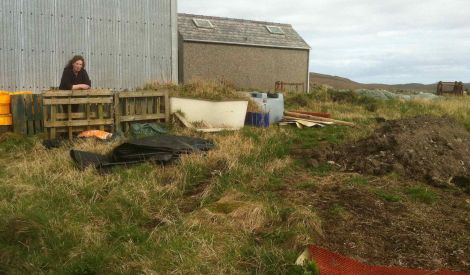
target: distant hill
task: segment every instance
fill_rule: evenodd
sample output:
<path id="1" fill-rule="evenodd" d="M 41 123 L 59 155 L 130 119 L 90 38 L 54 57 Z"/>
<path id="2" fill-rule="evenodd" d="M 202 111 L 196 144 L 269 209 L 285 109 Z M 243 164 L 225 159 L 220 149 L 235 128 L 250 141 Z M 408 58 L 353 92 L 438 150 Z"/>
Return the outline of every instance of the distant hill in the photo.
<path id="1" fill-rule="evenodd" d="M 417 83 L 401 84 L 392 85 L 382 84 L 365 84 L 353 81 L 349 79 L 337 76 L 334 76 L 316 73 L 310 73 L 310 83 L 320 85 L 328 85 L 334 88 L 339 89 L 380 89 L 392 91 L 400 91 L 429 92 L 433 93 L 436 92 L 437 84 L 421 84 Z M 465 88 L 470 88 L 470 84 L 465 84 Z"/>

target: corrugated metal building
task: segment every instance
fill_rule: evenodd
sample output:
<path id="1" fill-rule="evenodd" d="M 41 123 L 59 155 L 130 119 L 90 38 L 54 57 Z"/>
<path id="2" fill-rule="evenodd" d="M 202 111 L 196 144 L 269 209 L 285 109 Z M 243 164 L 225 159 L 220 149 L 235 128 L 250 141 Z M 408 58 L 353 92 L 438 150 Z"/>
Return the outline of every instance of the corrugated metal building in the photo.
<path id="1" fill-rule="evenodd" d="M 177 7 L 176 0 L 16 0 L 0 0 L 0 90 L 29 90 L 38 91 L 59 86 L 60 79 L 64 66 L 73 55 L 83 55 L 86 60 L 86 67 L 95 88 L 133 89 L 152 80 L 166 82 L 170 81 L 177 82 Z"/>
<path id="2" fill-rule="evenodd" d="M 292 83 L 300 83 L 304 91 L 308 91 L 309 75 L 309 59 L 310 47 L 294 29 L 291 25 L 275 23 L 206 16 L 186 14 L 178 14 L 179 45 L 179 82 L 186 83 L 198 79 L 211 79 L 221 80 L 231 83 L 239 88 L 269 90 L 273 90 L 277 81 Z"/>

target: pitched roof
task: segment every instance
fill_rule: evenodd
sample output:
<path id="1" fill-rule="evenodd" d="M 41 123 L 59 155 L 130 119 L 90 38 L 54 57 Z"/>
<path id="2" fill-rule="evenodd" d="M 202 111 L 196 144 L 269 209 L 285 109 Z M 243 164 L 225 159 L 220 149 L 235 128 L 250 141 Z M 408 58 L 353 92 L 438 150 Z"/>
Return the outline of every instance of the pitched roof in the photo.
<path id="1" fill-rule="evenodd" d="M 214 43 L 244 45 L 279 48 L 304 49 L 310 49 L 310 47 L 294 29 L 291 25 L 267 22 L 255 21 L 218 17 L 206 16 L 187 14 L 178 14 L 178 25 L 179 33 L 184 41 L 190 41 Z M 198 28 L 192 19 L 204 19 L 209 20 L 212 24 L 214 28 Z M 274 34 L 269 31 L 267 26 L 281 27 L 284 34 Z"/>

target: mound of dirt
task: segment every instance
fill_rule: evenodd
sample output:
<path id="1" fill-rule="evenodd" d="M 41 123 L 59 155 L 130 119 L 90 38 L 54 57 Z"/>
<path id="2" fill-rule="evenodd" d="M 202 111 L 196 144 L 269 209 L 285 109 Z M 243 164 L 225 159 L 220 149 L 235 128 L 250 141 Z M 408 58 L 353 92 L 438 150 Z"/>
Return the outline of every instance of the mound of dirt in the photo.
<path id="1" fill-rule="evenodd" d="M 330 147 L 319 151 L 312 151 L 311 155 L 315 163 L 327 161 L 336 163 L 345 171 L 352 171 L 365 174 L 378 175 L 383 175 L 394 172 L 407 177 L 441 187 L 451 185 L 456 185 L 470 192 L 470 133 L 459 123 L 449 117 L 421 116 L 413 118 L 385 122 L 370 137 L 351 144 Z"/>

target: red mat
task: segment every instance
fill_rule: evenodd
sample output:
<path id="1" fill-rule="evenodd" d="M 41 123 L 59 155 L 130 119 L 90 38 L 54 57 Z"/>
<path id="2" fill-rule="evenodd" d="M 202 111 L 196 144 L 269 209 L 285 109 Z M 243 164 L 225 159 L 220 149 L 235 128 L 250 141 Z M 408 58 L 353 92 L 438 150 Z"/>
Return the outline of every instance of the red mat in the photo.
<path id="1" fill-rule="evenodd" d="M 320 270 L 320 275 L 470 275 L 470 273 L 462 272 L 440 271 L 429 271 L 400 268 L 375 266 L 370 266 L 349 258 L 337 254 L 322 248 L 314 246 L 310 246 L 309 249 L 310 256 L 317 264 Z"/>

